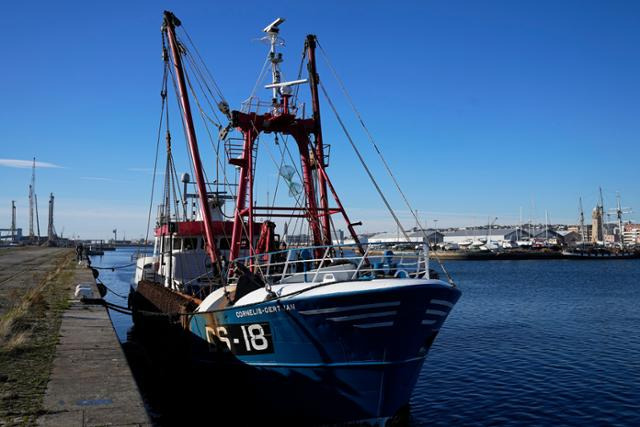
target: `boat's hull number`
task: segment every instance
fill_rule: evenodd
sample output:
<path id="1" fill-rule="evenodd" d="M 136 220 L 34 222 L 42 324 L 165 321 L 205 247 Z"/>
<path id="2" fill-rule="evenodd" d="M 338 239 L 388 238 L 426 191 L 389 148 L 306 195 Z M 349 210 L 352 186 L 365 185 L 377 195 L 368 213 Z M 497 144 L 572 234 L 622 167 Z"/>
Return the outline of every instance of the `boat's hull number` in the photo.
<path id="1" fill-rule="evenodd" d="M 270 327 L 269 323 L 265 322 L 263 323 L 235 324 L 212 326 L 206 326 L 207 339 L 208 343 L 223 342 L 233 354 L 240 355 L 260 354 L 273 353 L 274 350 Z"/>

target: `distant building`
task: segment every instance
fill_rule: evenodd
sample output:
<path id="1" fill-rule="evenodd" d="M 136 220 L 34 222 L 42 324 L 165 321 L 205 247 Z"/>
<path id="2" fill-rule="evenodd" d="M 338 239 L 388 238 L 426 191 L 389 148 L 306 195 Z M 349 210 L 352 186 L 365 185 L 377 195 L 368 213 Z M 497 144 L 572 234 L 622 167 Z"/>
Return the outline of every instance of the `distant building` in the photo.
<path id="1" fill-rule="evenodd" d="M 536 230 L 533 234 L 533 239 L 541 239 L 549 241 L 550 244 L 562 244 L 564 240 L 564 236 L 559 232 L 551 228 L 546 228 L 539 230 L 541 229 Z"/>
<path id="2" fill-rule="evenodd" d="M 592 226 L 589 224 L 585 224 L 584 227 L 584 241 L 585 243 L 591 241 L 592 230 Z M 580 242 L 582 242 L 582 233 L 579 225 L 572 225 L 567 227 L 567 231 L 577 233 L 580 238 Z"/>
<path id="3" fill-rule="evenodd" d="M 640 224 L 635 224 L 629 223 L 624 225 L 623 237 L 623 241 L 625 245 L 636 245 L 640 244 Z"/>
<path id="4" fill-rule="evenodd" d="M 332 232 L 332 243 L 335 245 L 340 245 L 345 243 L 345 235 L 343 230 L 339 229 L 337 230 Z"/>
<path id="5" fill-rule="evenodd" d="M 444 237 L 443 233 L 432 230 L 414 230 L 407 233 L 410 243 L 425 243 L 425 234 L 428 241 L 431 245 L 442 242 Z M 400 232 L 382 232 L 369 237 L 368 243 L 386 243 L 390 244 L 394 243 L 407 242 L 407 238 Z"/>
<path id="6" fill-rule="evenodd" d="M 457 243 L 457 244 L 468 241 L 486 240 L 497 241 L 508 241 L 515 242 L 526 238 L 530 238 L 530 234 L 523 229 L 517 228 L 500 228 L 490 230 L 486 229 L 482 229 L 470 230 L 464 229 L 453 231 L 444 232 L 444 243 Z"/>
<path id="7" fill-rule="evenodd" d="M 603 229 L 603 210 L 602 206 L 598 205 L 593 209 L 592 214 L 592 228 L 591 243 L 604 242 Z"/>
<path id="8" fill-rule="evenodd" d="M 286 236 L 286 240 L 285 241 L 288 245 L 293 246 L 306 246 L 311 245 L 313 241 L 311 237 L 307 234 L 303 234 L 295 235 L 290 234 Z"/>
<path id="9" fill-rule="evenodd" d="M 14 232 L 14 234 L 12 234 L 12 229 L 8 228 L 10 229 L 0 229 L 0 242 L 18 242 L 22 240 L 23 239 L 22 228 L 16 228 Z"/>
<path id="10" fill-rule="evenodd" d="M 438 243 L 442 243 L 444 238 L 444 234 L 442 232 L 433 230 L 421 230 L 415 229 L 407 234 L 412 238 L 422 238 L 421 242 L 424 241 L 425 235 L 429 244 L 433 245 Z"/>
<path id="11" fill-rule="evenodd" d="M 560 241 L 559 243 L 566 246 L 576 246 L 582 243 L 582 236 L 579 231 L 571 229 L 573 227 L 569 227 L 567 230 L 557 231 L 557 233 L 560 237 L 559 236 Z"/>

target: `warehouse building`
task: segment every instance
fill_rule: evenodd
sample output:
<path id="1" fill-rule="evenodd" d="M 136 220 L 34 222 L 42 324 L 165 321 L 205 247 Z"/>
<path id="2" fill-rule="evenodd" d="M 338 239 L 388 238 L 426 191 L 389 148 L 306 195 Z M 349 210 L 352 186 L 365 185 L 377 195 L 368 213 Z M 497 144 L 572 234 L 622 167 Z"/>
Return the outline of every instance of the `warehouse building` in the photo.
<path id="1" fill-rule="evenodd" d="M 490 240 L 495 242 L 506 241 L 515 242 L 519 240 L 530 238 L 530 234 L 525 230 L 518 228 L 499 228 L 495 229 L 477 229 L 467 230 L 467 229 L 445 232 L 443 239 L 444 243 L 454 243 L 458 244 L 466 242 L 479 241 L 477 240 L 486 241 Z"/>

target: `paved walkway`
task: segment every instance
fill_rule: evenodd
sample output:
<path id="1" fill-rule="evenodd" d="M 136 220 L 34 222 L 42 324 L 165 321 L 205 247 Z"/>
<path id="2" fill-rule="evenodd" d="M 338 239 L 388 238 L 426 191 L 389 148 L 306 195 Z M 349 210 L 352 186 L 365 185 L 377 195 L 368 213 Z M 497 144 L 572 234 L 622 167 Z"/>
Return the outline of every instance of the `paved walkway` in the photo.
<path id="1" fill-rule="evenodd" d="M 70 307 L 63 315 L 60 333 L 60 341 L 56 349 L 56 357 L 44 400 L 44 410 L 48 413 L 37 421 L 40 426 L 131 426 L 150 425 L 140 394 L 112 325 L 106 308 L 99 305 L 87 305 L 77 300 L 73 300 Z M 98 295 L 90 269 L 78 266 L 75 278 L 75 283 L 90 283 L 94 285 L 94 294 Z"/>

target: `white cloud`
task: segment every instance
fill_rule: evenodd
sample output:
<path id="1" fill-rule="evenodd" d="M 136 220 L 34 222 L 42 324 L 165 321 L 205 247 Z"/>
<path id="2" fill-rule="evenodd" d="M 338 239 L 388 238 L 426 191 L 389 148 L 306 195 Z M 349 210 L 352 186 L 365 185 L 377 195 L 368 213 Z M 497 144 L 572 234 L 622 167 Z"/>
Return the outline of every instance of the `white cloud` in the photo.
<path id="1" fill-rule="evenodd" d="M 153 168 L 152 168 L 131 167 L 126 170 L 133 172 L 145 173 L 146 174 L 153 175 Z M 161 170 L 156 170 L 156 175 L 160 176 L 165 174 Z"/>
<path id="2" fill-rule="evenodd" d="M 33 160 L 5 159 L 0 159 L 0 166 L 16 168 L 31 168 L 33 165 Z M 35 161 L 35 166 L 38 168 L 62 168 L 62 166 L 46 162 Z"/>
<path id="3" fill-rule="evenodd" d="M 128 181 L 123 181 L 105 177 L 94 177 L 89 176 L 85 177 L 80 177 L 80 179 L 84 180 L 97 181 L 108 182 L 121 183 L 125 183 Z"/>

